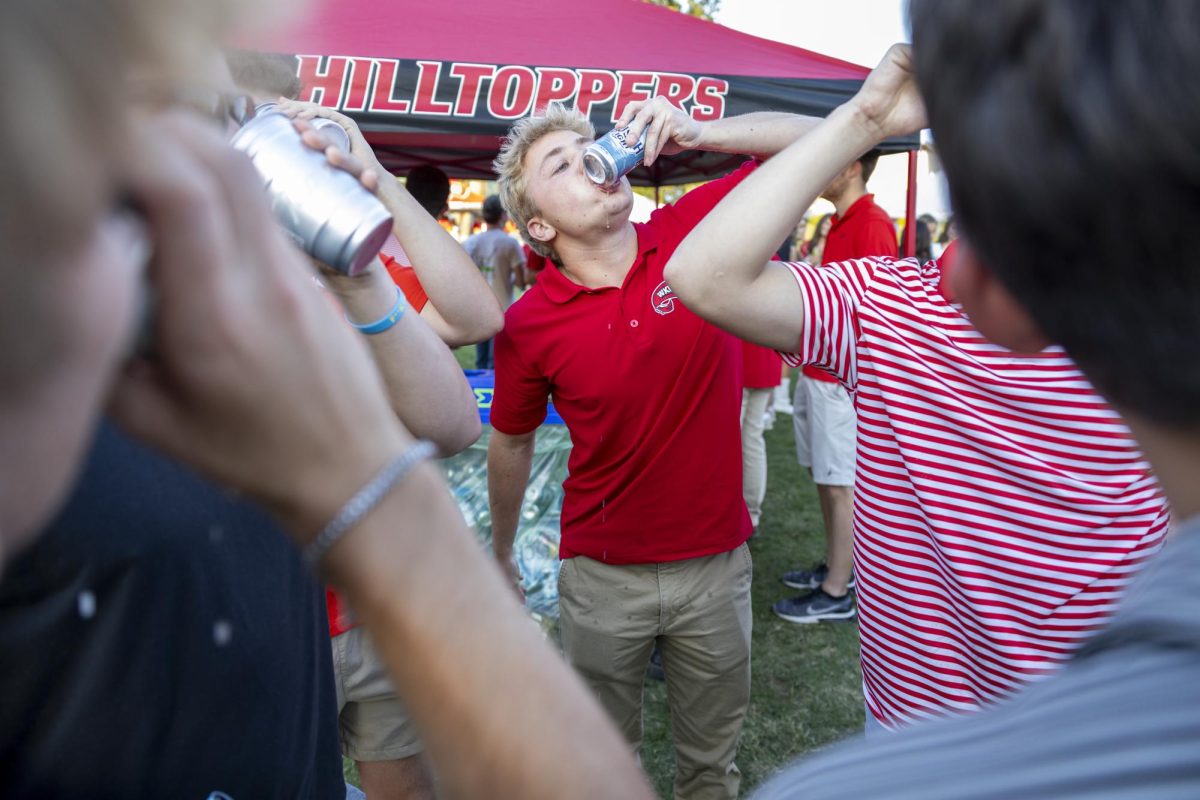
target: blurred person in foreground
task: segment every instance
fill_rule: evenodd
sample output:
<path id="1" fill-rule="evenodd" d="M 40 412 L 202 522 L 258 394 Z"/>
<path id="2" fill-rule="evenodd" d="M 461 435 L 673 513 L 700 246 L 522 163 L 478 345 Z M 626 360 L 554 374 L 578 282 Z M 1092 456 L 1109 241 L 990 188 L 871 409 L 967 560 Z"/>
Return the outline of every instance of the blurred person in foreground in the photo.
<path id="1" fill-rule="evenodd" d="M 938 262 L 869 257 L 815 265 L 767 262 L 774 248 L 840 167 L 892 134 L 913 132 L 924 123 L 924 112 L 909 70 L 909 50 L 898 46 L 868 79 L 856 99 L 833 113 L 817 130 L 763 166 L 705 218 L 680 246 L 667 267 L 667 280 L 691 309 L 743 338 L 778 348 L 791 364 L 814 364 L 830 371 L 853 396 L 858 419 L 854 517 L 854 560 L 867 726 L 893 729 L 934 717 L 966 713 L 997 703 L 1060 668 L 1108 621 L 1131 579 L 1160 547 L 1170 519 L 1166 502 L 1125 421 L 1091 385 L 1061 346 L 1049 344 L 1032 326 L 995 344 L 985 338 L 1000 310 L 996 295 L 976 296 L 958 280 L 972 273 L 955 262 L 953 248 Z"/>
<path id="2" fill-rule="evenodd" d="M 1200 273 L 1195 266 L 1195 226 L 1178 223 L 1200 215 L 1200 127 L 1196 84 L 1173 79 L 1200 69 L 1200 7 L 1188 1 L 1143 3 L 941 2 L 914 0 L 912 6 L 914 70 L 945 165 L 963 235 L 942 273 L 926 264 L 906 282 L 953 320 L 965 312 L 977 332 L 971 348 L 1019 359 L 1043 353 L 1043 371 L 1061 360 L 1056 340 L 1123 415 L 1154 468 L 1179 523 L 1161 556 L 1141 528 L 1159 516 L 1153 503 L 1116 530 L 1102 562 L 1119 563 L 1111 545 L 1149 544 L 1108 582 L 1114 587 L 1142 559 L 1150 562 L 1122 598 L 1110 590 L 1098 595 L 1111 618 L 1088 628 L 1057 672 L 974 716 L 933 722 L 849 746 L 787 770 L 759 793 L 764 798 L 1196 797 L 1200 792 L 1200 618 L 1200 490 L 1200 361 Z M 837 166 L 888 136 L 914 131 L 925 123 L 908 48 L 897 47 L 868 81 L 858 99 L 765 167 L 681 246 L 678 279 L 698 252 L 708 252 L 714 230 L 742 230 L 731 212 L 748 212 L 747 225 L 763 218 L 752 198 L 786 186 L 798 199 L 755 237 L 757 251 L 735 264 L 715 252 L 731 279 L 679 279 L 676 291 L 705 307 L 706 283 L 727 298 L 770 283 L 779 302 L 759 308 L 767 327 L 757 332 L 783 349 L 793 349 L 816 312 L 809 303 L 797 318 L 798 297 L 846 268 L 800 273 L 768 264 L 769 249 Z M 1122 450 L 1119 437 L 1096 435 L 1113 424 L 1076 380 L 1063 442 L 1055 447 L 1104 475 Z M 973 484 L 968 515 L 1004 512 L 985 557 L 1012 548 L 1026 523 L 1010 510 L 1012 501 L 1041 490 L 1039 481 L 1013 499 L 990 482 Z M 925 582 L 919 549 L 876 561 L 858 577 L 864 594 L 875 576 L 890 573 Z M 886 273 L 917 266 L 872 266 L 877 290 L 899 300 L 904 292 Z M 1112 475 L 1091 513 L 1117 501 L 1132 472 Z M 737 300 L 708 310 L 750 335 Z M 1142 239 L 1126 238 L 1130 195 L 1153 200 L 1136 209 Z M 863 301 L 861 343 L 883 318 Z M 1023 421 L 1035 393 L 1008 394 Z M 850 304 L 863 286 L 849 283 L 829 299 Z M 1027 557 L 1056 555 L 1049 538 Z M 1011 617 L 1037 597 L 1025 591 Z M 1153 501 L 1157 488 L 1144 482 L 1141 495 Z M 1053 372 L 1039 382 L 1046 397 Z M 1065 500 L 1084 485 L 1076 477 Z M 963 589 L 983 589 L 975 576 Z M 926 584 L 949 586 L 948 575 Z M 955 298 L 947 307 L 934 292 Z M 906 655 L 897 666 L 920 663 Z"/>
<path id="3" fill-rule="evenodd" d="M 1200 218 L 1200 124 L 1194 112 L 1200 102 L 1195 82 L 1177 79 L 1200 70 L 1200 9 L 1194 2 L 937 2 L 913 0 L 911 13 L 916 75 L 945 167 L 963 239 L 949 281 L 982 333 L 1019 350 L 1046 339 L 1060 342 L 1102 393 L 1121 411 L 1161 481 L 1177 521 L 1169 541 L 1133 584 L 1109 623 L 1056 675 L 1027 688 L 1007 703 L 971 718 L 930 724 L 905 734 L 843 748 L 784 774 L 760 793 L 763 798 L 1195 798 L 1200 788 L 1200 511 L 1200 271 L 1196 265 L 1195 219 Z M 1131 212 L 1128 196 L 1142 198 Z"/>
<path id="4" fill-rule="evenodd" d="M 542 640 L 468 530 L 434 467 L 419 462 L 427 452 L 394 414 L 366 342 L 315 287 L 312 269 L 271 219 L 257 174 L 245 156 L 232 150 L 210 122 L 182 110 L 133 108 L 129 69 L 155 77 L 143 90 L 171 106 L 186 76 L 200 71 L 235 10 L 216 4 L 12 1 L 0 7 L 4 95 L 31 115 L 0 125 L 7 181 L 0 195 L 1 384 L 0 417 L 0 552 L 17 580 L 17 553 L 61 505 L 105 403 L 121 427 L 262 505 L 330 582 L 343 587 L 367 628 L 389 633 L 376 638 L 419 727 L 446 796 L 650 796 L 631 756 L 596 704 Z M 155 358 L 129 357 L 143 279 L 156 287 Z M 112 767 L 169 786 L 171 770 L 150 748 Z M 155 246 L 145 274 L 117 208 L 136 208 Z M 30 733 L 70 712 L 73 697 L 43 707 L 26 724 Z M 169 638 L 162 642 L 164 672 L 204 668 L 173 657 Z M 183 725 L 170 704 L 147 696 L 143 709 Z M 100 779 L 78 790 L 90 796 L 129 796 Z M 247 660 L 239 678 L 250 688 L 264 679 Z M 82 619 L 103 611 L 98 597 L 78 605 Z M 86 671 L 73 673 L 81 694 L 113 687 L 86 685 Z M 214 647 L 228 640 L 228 629 L 213 627 Z M 26 652 L 26 659 L 55 658 L 55 653 Z M 56 764 L 68 765 L 72 753 L 55 753 Z M 213 738 L 231 733 L 214 726 Z"/>
<path id="5" fill-rule="evenodd" d="M 106 422 L 89 453 L 82 478 L 37 545 L 16 558 L 0 588 L 0 683 L 11 690 L 0 721 L 4 794 L 160 796 L 224 791 L 237 796 L 325 797 L 343 786 L 334 730 L 333 691 L 318 585 L 281 530 L 254 505 L 219 489 L 176 462 L 140 445 Z M 451 353 L 415 314 L 399 313 L 389 327 L 377 326 L 366 338 L 387 385 L 393 409 L 405 423 L 452 453 L 469 444 L 480 431 L 472 395 Z M 193 73 L 189 93 L 193 101 L 237 98 L 240 91 L 270 100 L 296 83 L 290 61 L 241 52 L 227 54 L 228 72 L 215 56 L 210 71 Z M 387 274 L 377 261 L 353 279 L 321 266 L 321 281 L 339 301 L 349 319 L 364 322 L 384 317 L 400 298 Z M 422 263 L 474 270 L 459 247 L 421 210 L 392 205 L 397 233 Z M 31 726 L 35 708 L 58 708 Z M 54 652 L 54 659 L 24 659 L 28 652 Z M 110 727 L 127 732 L 119 738 L 99 734 Z M 163 669 L 167 656 L 187 669 Z M 364 784 L 371 784 L 372 770 L 362 769 Z"/>

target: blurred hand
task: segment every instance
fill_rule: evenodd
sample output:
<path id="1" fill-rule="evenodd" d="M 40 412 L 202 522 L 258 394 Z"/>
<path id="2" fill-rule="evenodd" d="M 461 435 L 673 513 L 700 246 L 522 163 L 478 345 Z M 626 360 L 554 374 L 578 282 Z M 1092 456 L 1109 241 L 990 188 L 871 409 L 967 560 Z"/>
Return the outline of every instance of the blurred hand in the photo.
<path id="1" fill-rule="evenodd" d="M 315 104 L 281 98 L 275 102 L 279 110 L 293 119 L 294 125 L 306 146 L 324 153 L 330 165 L 356 177 L 368 191 L 378 195 L 380 176 L 385 173 L 357 125 L 352 119 L 331 109 Z M 376 259 L 365 269 L 352 278 L 314 259 L 313 264 L 320 273 L 322 282 L 340 296 L 362 290 L 383 267 Z M 325 130 L 313 126 L 310 121 L 319 118 L 334 121 L 346 131 L 350 142 L 350 153 L 343 150 L 341 142 Z"/>
<path id="2" fill-rule="evenodd" d="M 323 152 L 331 165 L 355 176 L 372 194 L 378 194 L 380 176 L 385 172 L 355 122 L 350 118 L 331 109 L 315 104 L 279 98 L 276 103 L 278 109 L 291 118 L 305 145 L 315 150 Z M 331 120 L 339 125 L 347 134 L 350 144 L 349 153 L 344 150 L 343 143 L 326 129 L 315 127 L 311 121 L 318 118 Z"/>
<path id="3" fill-rule="evenodd" d="M 368 166 L 375 166 L 377 161 L 373 151 L 353 119 L 333 109 L 313 103 L 280 98 L 275 102 L 280 111 L 298 122 L 308 122 L 318 118 L 331 120 L 341 126 L 347 133 L 350 143 L 350 153 Z"/>
<path id="4" fill-rule="evenodd" d="M 911 134 L 928 126 L 924 105 L 917 86 L 913 70 L 911 46 L 897 43 L 891 47 L 879 64 L 870 74 L 859 91 L 850 103 L 876 131 L 880 141 L 890 137 Z"/>
<path id="5" fill-rule="evenodd" d="M 645 141 L 645 164 L 650 165 L 661 155 L 670 155 L 696 148 L 701 141 L 702 125 L 681 109 L 660 95 L 649 100 L 632 102 L 627 105 L 616 125 L 617 128 L 630 127 L 629 140 L 631 144 L 641 140 Z"/>
<path id="6" fill-rule="evenodd" d="M 355 491 L 412 440 L 391 411 L 364 341 L 349 328 L 316 285 L 306 258 L 286 239 L 269 211 L 259 178 L 248 158 L 195 118 L 178 112 L 149 119 L 138 129 L 141 160 L 134 168 L 130 188 L 146 219 L 155 248 L 149 275 L 157 290 L 156 355 L 131 361 L 114 390 L 111 407 L 115 418 L 131 432 L 222 482 L 238 487 L 271 508 L 302 541 L 314 535 Z"/>

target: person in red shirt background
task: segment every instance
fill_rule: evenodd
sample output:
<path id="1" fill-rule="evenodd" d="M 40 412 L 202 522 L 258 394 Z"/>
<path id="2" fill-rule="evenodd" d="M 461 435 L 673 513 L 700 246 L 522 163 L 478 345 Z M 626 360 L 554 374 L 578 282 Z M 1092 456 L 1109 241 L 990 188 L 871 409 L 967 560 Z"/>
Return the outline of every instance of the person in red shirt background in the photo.
<path id="1" fill-rule="evenodd" d="M 782 579 L 788 587 L 806 590 L 803 594 L 777 602 L 772 610 L 783 619 L 801 624 L 854 618 L 852 559 L 852 518 L 856 441 L 856 420 L 853 404 L 847 392 L 830 373 L 806 364 L 798 377 L 793 403 L 793 419 L 797 456 L 801 465 L 811 469 L 822 512 L 827 545 L 825 561 L 812 568 L 786 572 Z M 817 265 L 870 256 L 898 256 L 898 243 L 893 221 L 868 192 L 866 186 L 881 153 L 873 149 L 845 168 L 822 194 L 836 209 Z"/>
<path id="2" fill-rule="evenodd" d="M 544 256 L 553 256 L 532 288 L 511 306 L 495 343 L 496 378 L 488 467 L 495 556 L 519 585 L 511 549 L 529 474 L 536 430 L 545 417 L 551 396 L 573 442 L 561 519 L 560 618 L 564 653 L 635 749 L 640 746 L 642 682 L 656 641 L 662 647 L 676 755 L 675 797 L 737 797 L 740 775 L 733 760 L 749 700 L 752 567 L 746 541 L 753 530 L 742 496 L 739 418 L 742 393 L 741 343 L 701 320 L 677 301 L 661 270 L 676 246 L 715 203 L 755 168 L 752 162 L 656 211 L 645 225 L 631 223 L 632 193 L 627 179 L 608 189 L 588 180 L 581 156 L 596 134 L 585 116 L 553 103 L 544 115 L 516 122 L 496 162 L 501 198 L 524 239 Z M 660 97 L 628 106 L 618 126 L 631 125 L 634 140 L 645 133 L 648 165 L 661 153 L 694 148 L 768 156 L 801 136 L 815 121 L 783 114 L 755 114 L 701 123 Z"/>

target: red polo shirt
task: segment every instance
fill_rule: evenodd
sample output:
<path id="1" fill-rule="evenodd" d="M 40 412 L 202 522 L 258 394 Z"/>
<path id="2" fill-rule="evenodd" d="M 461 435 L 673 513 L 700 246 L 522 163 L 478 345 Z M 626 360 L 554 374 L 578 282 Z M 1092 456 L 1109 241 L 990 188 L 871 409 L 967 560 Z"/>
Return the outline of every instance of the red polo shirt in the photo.
<path id="1" fill-rule="evenodd" d="M 491 420 L 494 429 L 514 436 L 528 433 L 542 424 L 550 397 L 571 433 L 572 445 L 562 516 L 561 558 L 581 555 L 613 564 L 656 563 L 704 556 L 729 551 L 747 540 L 752 529 L 743 499 L 739 417 L 742 387 L 740 341 L 695 316 L 676 298 L 662 277 L 665 264 L 682 239 L 717 202 L 754 168 L 752 162 L 724 178 L 691 191 L 675 204 L 655 211 L 648 223 L 636 225 L 639 252 L 622 286 L 588 289 L 567 278 L 549 262 L 535 285 L 507 311 L 504 330 L 495 338 L 496 377 Z"/>
<path id="2" fill-rule="evenodd" d="M 781 382 L 782 362 L 777 350 L 742 341 L 743 357 L 743 384 L 745 388 L 761 389 L 775 387 Z"/>
<path id="3" fill-rule="evenodd" d="M 870 256 L 883 256 L 898 257 L 898 240 L 894 224 L 888 213 L 875 203 L 873 194 L 865 194 L 849 207 L 844 216 L 833 215 L 822 258 L 824 264 L 837 263 Z M 837 383 L 836 379 L 826 371 L 810 366 L 804 366 L 802 371 L 805 376 L 826 382 Z"/>

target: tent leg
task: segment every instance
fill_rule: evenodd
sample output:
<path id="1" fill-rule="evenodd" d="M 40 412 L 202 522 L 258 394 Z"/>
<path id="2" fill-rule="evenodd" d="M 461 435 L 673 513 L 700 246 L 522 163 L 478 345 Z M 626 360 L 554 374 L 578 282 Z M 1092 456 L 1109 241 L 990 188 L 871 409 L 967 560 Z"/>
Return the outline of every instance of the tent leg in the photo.
<path id="1" fill-rule="evenodd" d="M 660 186 L 656 183 L 654 187 L 654 200 L 656 209 L 661 207 L 660 196 Z"/>
<path id="2" fill-rule="evenodd" d="M 916 215 L 918 151 L 914 150 L 908 152 L 908 183 L 905 220 L 905 239 L 902 250 L 902 257 L 912 257 L 915 253 L 916 230 L 915 225 Z"/>

